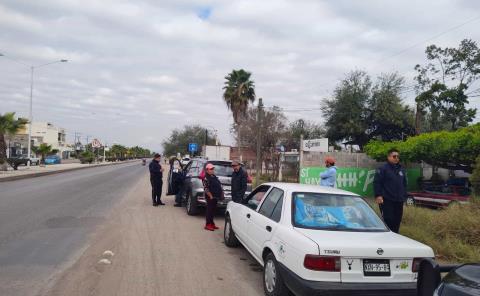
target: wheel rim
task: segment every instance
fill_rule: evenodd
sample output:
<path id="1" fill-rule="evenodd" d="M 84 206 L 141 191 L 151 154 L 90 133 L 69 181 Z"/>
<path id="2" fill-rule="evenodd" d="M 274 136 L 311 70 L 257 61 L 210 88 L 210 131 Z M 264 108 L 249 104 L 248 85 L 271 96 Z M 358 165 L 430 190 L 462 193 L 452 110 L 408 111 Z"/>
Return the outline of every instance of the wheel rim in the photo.
<path id="1" fill-rule="evenodd" d="M 414 202 L 413 198 L 407 198 L 407 205 L 413 205 L 414 203 Z"/>
<path id="2" fill-rule="evenodd" d="M 265 268 L 265 285 L 268 292 L 271 293 L 273 292 L 275 288 L 276 276 L 276 271 L 274 263 L 272 260 L 269 260 L 266 265 Z"/>
<path id="3" fill-rule="evenodd" d="M 228 241 L 230 237 L 230 223 L 228 219 L 227 218 L 225 225 L 224 234 L 225 232 L 225 241 Z"/>

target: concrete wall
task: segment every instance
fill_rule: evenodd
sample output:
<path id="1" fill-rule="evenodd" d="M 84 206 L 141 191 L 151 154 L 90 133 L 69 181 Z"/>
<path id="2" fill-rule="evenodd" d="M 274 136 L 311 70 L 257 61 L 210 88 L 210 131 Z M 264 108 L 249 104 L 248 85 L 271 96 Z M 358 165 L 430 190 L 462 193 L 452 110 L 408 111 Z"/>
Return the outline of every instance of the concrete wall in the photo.
<path id="1" fill-rule="evenodd" d="M 376 168 L 383 163 L 373 160 L 364 153 L 335 152 L 330 152 L 326 153 L 322 152 L 304 152 L 303 160 L 301 166 L 302 167 L 321 167 L 325 166 L 324 160 L 328 156 L 334 157 L 336 161 L 335 165 L 338 167 L 367 168 Z"/>

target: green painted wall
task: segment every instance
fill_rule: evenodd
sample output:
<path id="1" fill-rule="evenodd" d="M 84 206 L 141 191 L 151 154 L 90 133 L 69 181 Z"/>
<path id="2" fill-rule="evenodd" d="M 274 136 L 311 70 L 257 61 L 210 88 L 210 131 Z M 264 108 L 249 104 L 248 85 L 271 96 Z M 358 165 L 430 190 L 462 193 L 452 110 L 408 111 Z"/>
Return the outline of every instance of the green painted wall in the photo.
<path id="1" fill-rule="evenodd" d="M 363 196 L 373 196 L 373 182 L 375 173 L 375 169 L 357 168 L 338 168 L 336 177 L 337 187 L 340 189 L 346 190 Z M 319 174 L 327 169 L 324 167 L 306 167 L 300 169 L 300 183 L 305 184 L 319 184 L 320 182 Z M 412 168 L 407 170 L 408 190 L 414 190 L 418 189 L 417 180 L 421 175 L 421 168 Z"/>

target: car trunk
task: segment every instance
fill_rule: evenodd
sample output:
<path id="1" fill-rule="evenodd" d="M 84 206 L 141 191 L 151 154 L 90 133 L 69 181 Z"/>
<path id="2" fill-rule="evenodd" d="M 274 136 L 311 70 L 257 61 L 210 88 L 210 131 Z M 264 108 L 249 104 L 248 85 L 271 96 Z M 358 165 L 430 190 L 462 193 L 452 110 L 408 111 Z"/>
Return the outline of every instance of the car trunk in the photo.
<path id="1" fill-rule="evenodd" d="M 341 282 L 410 282 L 415 281 L 417 275 L 412 272 L 412 266 L 413 258 L 434 257 L 429 247 L 405 237 L 391 232 L 362 232 L 340 231 L 330 231 L 299 228 L 295 228 L 296 230 L 317 243 L 319 247 L 319 254 L 323 256 L 335 256 L 340 257 L 341 263 Z"/>

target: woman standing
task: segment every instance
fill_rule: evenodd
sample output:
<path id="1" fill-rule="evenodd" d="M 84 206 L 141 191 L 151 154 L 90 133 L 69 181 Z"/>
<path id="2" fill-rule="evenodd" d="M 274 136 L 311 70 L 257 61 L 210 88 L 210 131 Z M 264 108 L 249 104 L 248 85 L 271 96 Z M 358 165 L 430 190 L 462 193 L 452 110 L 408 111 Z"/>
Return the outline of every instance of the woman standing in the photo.
<path id="1" fill-rule="evenodd" d="M 211 231 L 218 229 L 213 220 L 215 213 L 218 200 L 223 200 L 224 194 L 222 186 L 214 171 L 215 167 L 210 162 L 205 166 L 206 172 L 205 179 L 204 177 L 203 182 L 205 197 L 207 202 L 206 217 L 206 224 L 204 229 Z"/>

